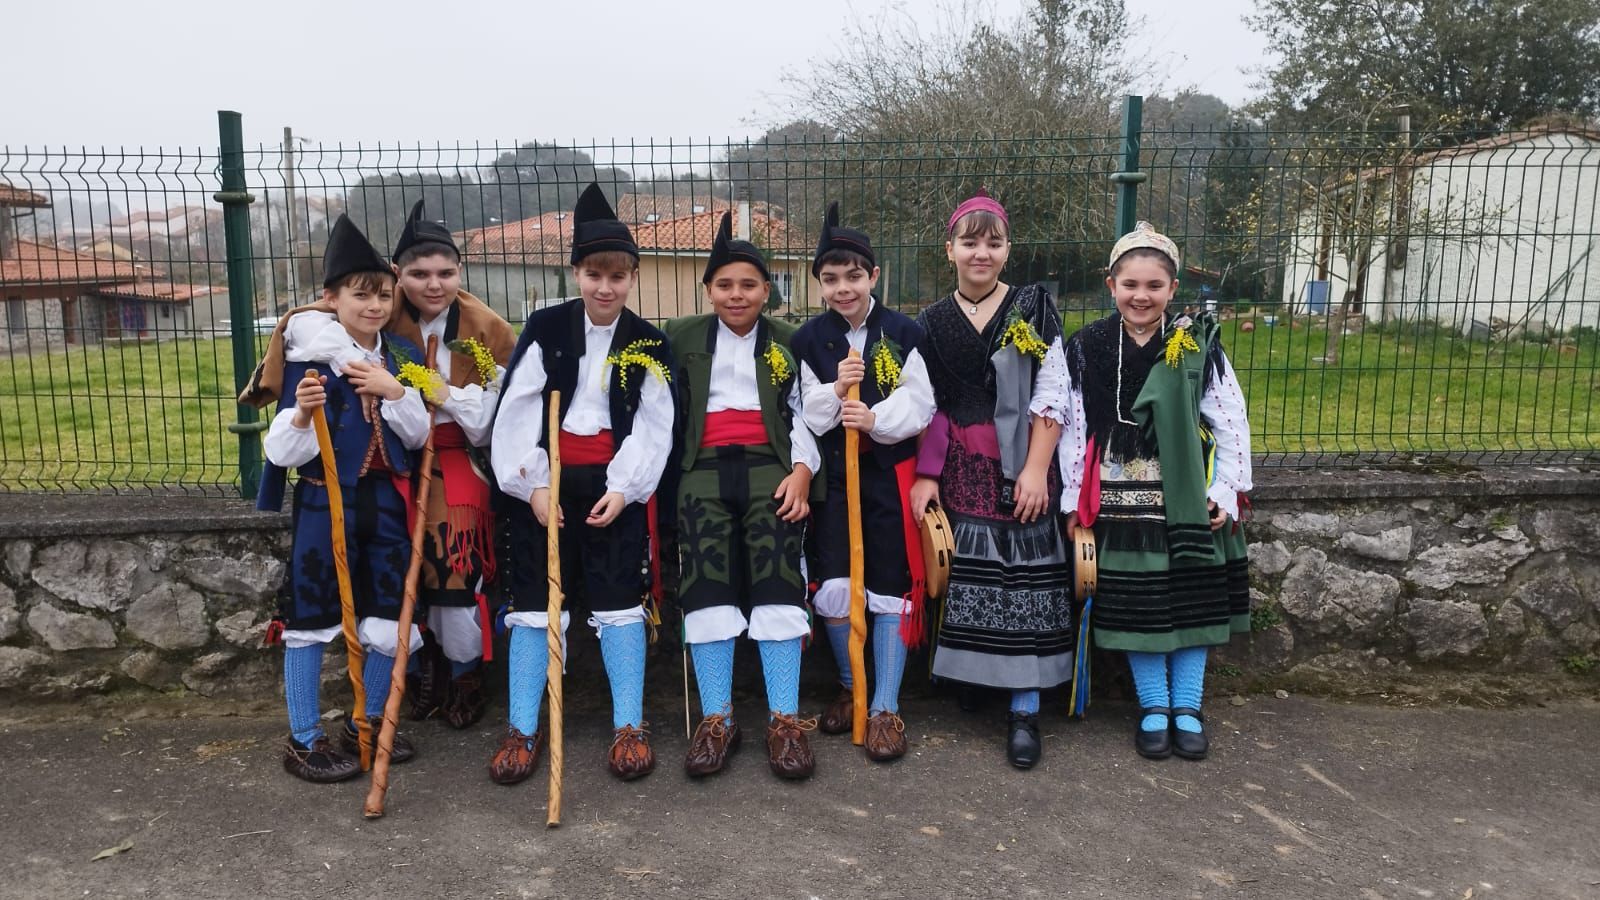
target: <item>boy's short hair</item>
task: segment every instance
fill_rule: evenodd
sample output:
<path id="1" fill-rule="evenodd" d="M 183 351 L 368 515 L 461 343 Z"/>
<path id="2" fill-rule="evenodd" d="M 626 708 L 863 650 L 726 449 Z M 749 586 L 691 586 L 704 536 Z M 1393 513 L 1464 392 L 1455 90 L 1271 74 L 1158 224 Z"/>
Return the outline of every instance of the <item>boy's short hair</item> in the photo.
<path id="1" fill-rule="evenodd" d="M 859 268 L 870 275 L 875 267 L 873 261 L 862 254 L 854 251 L 840 248 L 834 248 L 826 251 L 815 260 L 819 274 L 822 267 L 830 265 L 841 265 L 853 268 Z"/>
<path id="2" fill-rule="evenodd" d="M 632 272 L 638 269 L 638 261 L 632 254 L 619 250 L 605 250 L 588 254 L 572 265 L 574 269 L 592 269 L 603 273 L 624 272 Z"/>
<path id="3" fill-rule="evenodd" d="M 1118 272 L 1126 261 L 1137 258 L 1154 260 L 1160 263 L 1170 278 L 1176 280 L 1177 276 L 1176 266 L 1172 258 L 1166 253 L 1151 247 L 1141 247 L 1130 250 L 1118 257 L 1110 271 L 1110 277 L 1115 278 Z"/>
<path id="4" fill-rule="evenodd" d="M 371 292 L 378 292 L 384 287 L 394 288 L 397 279 L 392 272 L 358 271 L 345 275 L 326 287 L 326 290 L 335 293 L 347 287 L 356 290 L 363 290 Z"/>
<path id="5" fill-rule="evenodd" d="M 461 263 L 460 253 L 453 247 L 439 242 L 429 241 L 416 244 L 405 249 L 395 260 L 395 265 L 401 270 L 417 260 L 431 256 L 442 256 L 447 258 L 458 267 Z"/>
<path id="6" fill-rule="evenodd" d="M 980 209 L 971 212 L 960 218 L 951 234 L 952 241 L 969 237 L 982 237 L 995 236 L 1005 240 L 1010 239 L 1008 222 L 992 211 Z"/>

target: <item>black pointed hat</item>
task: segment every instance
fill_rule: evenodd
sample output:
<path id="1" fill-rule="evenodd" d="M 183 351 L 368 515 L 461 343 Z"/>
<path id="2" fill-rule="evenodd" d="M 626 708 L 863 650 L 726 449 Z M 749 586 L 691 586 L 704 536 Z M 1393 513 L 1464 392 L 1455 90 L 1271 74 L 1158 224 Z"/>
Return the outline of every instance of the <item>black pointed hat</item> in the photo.
<path id="1" fill-rule="evenodd" d="M 573 236 L 570 263 L 575 266 L 585 257 L 598 252 L 617 251 L 628 253 L 637 261 L 639 257 L 639 250 L 626 224 L 620 221 L 597 182 L 591 182 L 578 199 L 573 214 Z"/>
<path id="2" fill-rule="evenodd" d="M 838 201 L 834 201 L 828 206 L 812 266 L 812 275 L 817 278 L 821 267 L 823 255 L 831 250 L 844 250 L 853 252 L 865 257 L 870 268 L 876 268 L 875 254 L 872 249 L 870 239 L 864 232 L 839 225 Z"/>
<path id="3" fill-rule="evenodd" d="M 424 200 L 419 200 L 412 208 L 393 251 L 392 258 L 398 264 L 399 257 L 408 250 L 418 245 L 431 243 L 445 246 L 459 255 L 459 251 L 449 230 L 442 224 L 423 218 Z"/>
<path id="4" fill-rule="evenodd" d="M 345 277 L 353 273 L 368 272 L 392 274 L 392 268 L 361 231 L 345 214 L 341 214 L 331 230 L 325 251 L 323 266 L 325 288 L 329 288 Z"/>
<path id="5" fill-rule="evenodd" d="M 725 212 L 722 217 L 702 280 L 706 284 L 710 283 L 718 269 L 735 262 L 746 262 L 756 267 L 767 282 L 771 280 L 765 259 L 759 248 L 753 242 L 734 239 L 732 235 L 732 212 Z"/>

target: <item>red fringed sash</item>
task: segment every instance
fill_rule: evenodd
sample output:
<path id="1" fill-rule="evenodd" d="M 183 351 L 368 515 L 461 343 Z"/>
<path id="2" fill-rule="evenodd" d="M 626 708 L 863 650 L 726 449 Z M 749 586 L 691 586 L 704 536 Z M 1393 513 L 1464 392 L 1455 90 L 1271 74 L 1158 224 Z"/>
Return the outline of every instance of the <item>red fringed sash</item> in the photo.
<path id="1" fill-rule="evenodd" d="M 902 617 L 900 635 L 902 642 L 910 649 L 917 649 L 926 639 L 926 570 L 919 524 L 911 508 L 910 497 L 911 487 L 917 475 L 917 459 L 910 457 L 896 464 L 895 471 L 902 510 L 903 535 L 912 585 L 906 598 L 910 608 L 908 613 Z"/>

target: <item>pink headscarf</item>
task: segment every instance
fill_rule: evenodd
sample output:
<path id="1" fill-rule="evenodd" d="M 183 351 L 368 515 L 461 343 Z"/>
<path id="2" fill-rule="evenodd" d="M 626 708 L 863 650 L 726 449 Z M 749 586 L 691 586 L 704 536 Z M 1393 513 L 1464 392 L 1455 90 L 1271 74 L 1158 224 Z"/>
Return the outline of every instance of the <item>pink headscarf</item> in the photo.
<path id="1" fill-rule="evenodd" d="M 955 228 L 960 219 L 973 212 L 984 211 L 996 214 L 1009 230 L 1009 220 L 1006 212 L 1002 205 L 988 195 L 987 191 L 981 187 L 976 195 L 962 202 L 952 214 L 947 224 L 947 233 L 953 234 Z"/>

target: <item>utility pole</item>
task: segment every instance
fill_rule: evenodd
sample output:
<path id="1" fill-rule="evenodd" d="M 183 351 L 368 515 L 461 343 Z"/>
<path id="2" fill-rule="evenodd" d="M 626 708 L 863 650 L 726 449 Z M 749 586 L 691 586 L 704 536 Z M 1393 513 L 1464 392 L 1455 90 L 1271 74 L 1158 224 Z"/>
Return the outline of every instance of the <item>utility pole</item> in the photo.
<path id="1" fill-rule="evenodd" d="M 296 237 L 295 166 L 294 157 L 295 145 L 291 127 L 285 126 L 283 133 L 284 178 L 286 197 L 286 223 L 288 253 L 287 280 L 289 291 L 289 309 L 300 305 L 298 278 L 298 265 Z"/>

